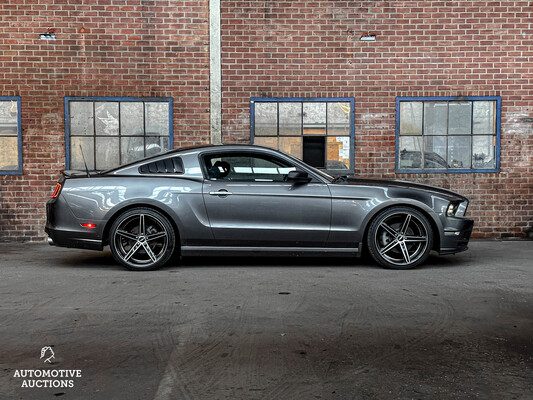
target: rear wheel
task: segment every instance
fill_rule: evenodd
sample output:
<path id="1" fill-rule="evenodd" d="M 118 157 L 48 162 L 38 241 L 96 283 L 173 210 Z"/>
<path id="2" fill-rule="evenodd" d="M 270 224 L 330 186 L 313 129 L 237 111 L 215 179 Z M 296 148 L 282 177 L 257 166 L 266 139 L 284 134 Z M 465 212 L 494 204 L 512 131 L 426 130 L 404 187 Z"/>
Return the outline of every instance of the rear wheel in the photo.
<path id="1" fill-rule="evenodd" d="M 394 269 L 409 269 L 417 266 L 423 263 L 428 257 L 433 244 L 433 233 L 430 225 L 427 219 L 422 213 L 415 209 L 408 207 L 393 207 L 378 214 L 371 224 L 367 237 L 367 245 L 370 253 L 375 261 L 384 267 Z"/>
<path id="2" fill-rule="evenodd" d="M 110 231 L 110 247 L 113 255 L 116 260 L 127 268 L 133 270 L 153 270 L 166 264 L 173 254 L 175 246 L 175 234 L 171 224 L 165 216 L 154 210 L 146 208 L 137 208 L 125 212 L 118 217 L 114 222 Z"/>

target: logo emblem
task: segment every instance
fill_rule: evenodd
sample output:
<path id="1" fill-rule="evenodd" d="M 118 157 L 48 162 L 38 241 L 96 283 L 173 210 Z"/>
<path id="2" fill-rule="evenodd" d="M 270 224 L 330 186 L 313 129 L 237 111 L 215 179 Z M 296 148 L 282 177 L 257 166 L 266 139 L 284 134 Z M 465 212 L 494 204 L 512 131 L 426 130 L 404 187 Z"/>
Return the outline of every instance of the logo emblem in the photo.
<path id="1" fill-rule="evenodd" d="M 50 353 L 50 356 L 43 361 L 46 363 L 51 363 L 51 359 L 55 358 L 55 354 L 53 350 L 50 346 L 46 346 L 41 349 L 41 354 L 40 359 L 42 359 L 48 354 L 46 353 Z"/>

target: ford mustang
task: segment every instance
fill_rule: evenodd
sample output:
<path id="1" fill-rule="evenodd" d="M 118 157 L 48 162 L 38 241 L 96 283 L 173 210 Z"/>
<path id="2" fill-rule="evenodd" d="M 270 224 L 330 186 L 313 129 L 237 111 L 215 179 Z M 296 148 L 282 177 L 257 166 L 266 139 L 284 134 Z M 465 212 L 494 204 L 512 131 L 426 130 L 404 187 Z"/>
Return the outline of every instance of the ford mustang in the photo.
<path id="1" fill-rule="evenodd" d="M 364 248 L 380 266 L 396 269 L 410 269 L 425 262 L 432 249 L 443 255 L 466 251 L 474 221 L 464 217 L 469 201 L 459 194 L 435 187 L 407 182 L 364 179 L 343 176 L 334 177 L 291 156 L 269 148 L 247 145 L 223 145 L 174 150 L 99 173 L 64 171 L 47 204 L 46 230 L 51 245 L 100 250 L 109 245 L 114 258 L 130 270 L 151 270 L 167 264 L 173 255 L 313 255 L 322 254 L 359 256 Z"/>

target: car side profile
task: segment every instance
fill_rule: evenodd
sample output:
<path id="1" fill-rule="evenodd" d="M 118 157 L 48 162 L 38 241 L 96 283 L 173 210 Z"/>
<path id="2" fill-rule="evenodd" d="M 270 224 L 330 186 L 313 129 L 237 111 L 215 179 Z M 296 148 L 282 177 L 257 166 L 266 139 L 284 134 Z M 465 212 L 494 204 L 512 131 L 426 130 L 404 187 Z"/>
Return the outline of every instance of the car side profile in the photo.
<path id="1" fill-rule="evenodd" d="M 286 255 L 299 254 L 360 255 L 365 248 L 377 263 L 386 268 L 409 269 L 424 263 L 432 249 L 443 255 L 466 250 L 474 222 L 464 216 L 469 202 L 465 197 L 447 190 L 409 182 L 333 177 L 291 156 L 269 148 L 249 145 L 223 145 L 174 150 L 97 174 L 64 171 L 47 205 L 46 229 L 50 243 L 59 246 L 100 250 L 109 245 L 114 258 L 130 270 L 151 270 L 167 264 L 173 255 L 242 255 L 255 254 Z"/>

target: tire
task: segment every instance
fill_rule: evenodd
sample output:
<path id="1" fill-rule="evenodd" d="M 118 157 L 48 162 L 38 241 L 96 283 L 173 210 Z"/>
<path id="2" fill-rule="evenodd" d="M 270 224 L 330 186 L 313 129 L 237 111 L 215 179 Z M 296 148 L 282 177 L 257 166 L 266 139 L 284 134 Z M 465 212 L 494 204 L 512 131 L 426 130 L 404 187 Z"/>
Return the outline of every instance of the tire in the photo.
<path id="1" fill-rule="evenodd" d="M 426 261 L 433 246 L 433 231 L 427 218 L 419 211 L 410 207 L 392 207 L 381 212 L 374 218 L 368 231 L 367 240 L 367 247 L 373 259 L 383 267 L 393 269 L 410 269 L 420 265 Z"/>
<path id="2" fill-rule="evenodd" d="M 173 227 L 165 216 L 154 210 L 146 208 L 135 208 L 127 211 L 121 214 L 113 223 L 110 230 L 110 240 L 109 240 L 111 251 L 115 259 L 122 265 L 131 270 L 141 271 L 153 270 L 165 265 L 172 256 L 175 249 L 175 233 Z"/>

